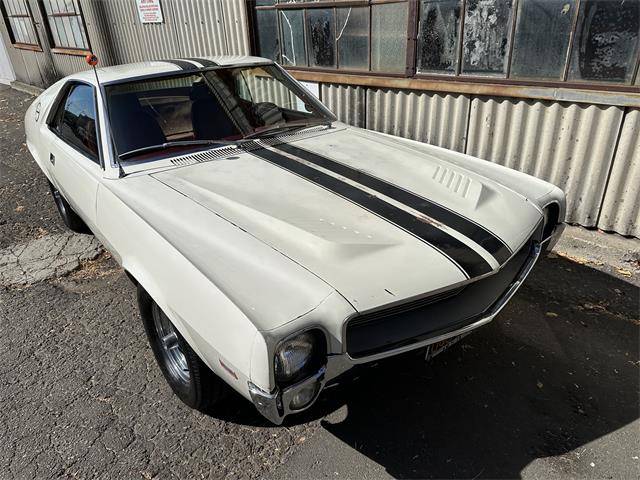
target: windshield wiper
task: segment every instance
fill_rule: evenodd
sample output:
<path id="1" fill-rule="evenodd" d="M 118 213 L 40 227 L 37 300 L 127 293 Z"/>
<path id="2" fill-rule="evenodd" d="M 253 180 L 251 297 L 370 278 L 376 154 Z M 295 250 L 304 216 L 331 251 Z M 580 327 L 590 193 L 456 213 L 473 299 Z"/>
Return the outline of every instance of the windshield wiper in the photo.
<path id="1" fill-rule="evenodd" d="M 221 145 L 238 145 L 242 140 L 237 141 L 221 140 L 192 140 L 188 141 L 171 141 L 160 144 L 152 145 L 128 151 L 118 155 L 120 159 L 124 159 L 144 153 L 161 150 L 173 147 L 188 146 L 198 146 Z"/>
<path id="2" fill-rule="evenodd" d="M 270 136 L 296 129 L 301 129 L 310 128 L 315 126 L 324 125 L 330 127 L 332 122 L 328 121 L 306 122 L 289 122 L 282 124 L 277 124 L 248 134 L 243 137 L 245 140 Z"/>

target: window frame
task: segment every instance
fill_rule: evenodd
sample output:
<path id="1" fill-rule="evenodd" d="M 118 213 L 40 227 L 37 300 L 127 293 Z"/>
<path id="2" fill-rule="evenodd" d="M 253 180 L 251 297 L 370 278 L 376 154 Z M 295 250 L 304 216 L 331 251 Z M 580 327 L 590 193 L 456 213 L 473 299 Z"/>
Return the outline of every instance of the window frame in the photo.
<path id="1" fill-rule="evenodd" d="M 5 0 L 0 0 L 0 14 L 2 15 L 11 43 L 14 48 L 42 52 L 41 42 L 31 8 L 30 2 L 27 0 L 22 0 L 27 10 L 27 15 L 10 15 L 6 9 Z M 28 18 L 33 28 L 37 43 L 29 43 L 17 42 L 15 36 L 13 29 L 9 21 L 9 18 Z"/>
<path id="2" fill-rule="evenodd" d="M 417 71 L 421 0 L 318 0 L 314 2 L 296 0 L 286 3 L 278 3 L 274 0 L 274 5 L 256 5 L 256 0 L 247 0 L 250 36 L 253 55 L 259 55 L 255 40 L 256 32 L 254 10 L 274 10 L 299 9 L 303 10 L 306 25 L 307 10 L 319 8 L 366 7 L 382 4 L 409 2 L 405 73 L 386 73 L 371 70 L 371 7 L 369 11 L 369 70 L 351 70 L 339 68 L 338 48 L 336 44 L 337 68 L 315 67 L 309 66 L 309 46 L 305 36 L 305 47 L 307 51 L 307 66 L 281 65 L 290 72 L 299 72 L 309 81 L 329 82 L 334 83 L 336 75 L 345 75 L 348 83 L 356 85 L 391 86 L 397 79 L 406 79 L 408 83 L 425 84 L 431 83 L 439 85 L 454 82 L 459 85 L 466 84 L 471 94 L 478 85 L 499 86 L 509 86 L 516 90 L 522 87 L 540 87 L 628 93 L 640 93 L 640 86 L 636 84 L 640 73 L 640 45 L 637 49 L 635 60 L 631 62 L 632 73 L 629 82 L 623 83 L 589 80 L 569 80 L 568 77 L 580 11 L 581 0 L 576 0 L 572 14 L 570 35 L 562 69 L 562 79 L 540 79 L 512 78 L 511 75 L 516 28 L 524 0 L 512 0 L 512 12 L 509 25 L 507 25 L 508 43 L 505 59 L 505 71 L 503 76 L 463 73 L 462 68 L 464 53 L 464 21 L 468 0 L 460 0 L 461 10 L 461 19 L 458 33 L 460 40 L 457 47 L 457 60 L 455 73 L 421 72 Z M 280 15 L 277 16 L 279 52 L 282 51 L 281 38 Z M 357 79 L 365 75 L 372 78 L 371 82 Z M 281 63 L 280 52 L 275 62 Z"/>
<path id="3" fill-rule="evenodd" d="M 81 4 L 79 0 L 76 1 L 77 8 L 77 12 L 71 13 L 61 13 L 48 15 L 44 2 L 46 1 L 51 2 L 55 0 L 38 0 L 38 4 L 49 43 L 51 52 L 54 53 L 78 56 L 85 56 L 91 52 L 91 45 L 84 15 Z M 50 18 L 55 18 L 58 17 L 79 17 L 81 29 L 82 28 L 87 45 L 86 49 L 62 46 L 57 46 L 54 38 Z"/>
<path id="4" fill-rule="evenodd" d="M 103 153 L 101 135 L 99 108 L 97 89 L 92 83 L 76 79 L 72 79 L 62 86 L 48 114 L 45 122 L 50 132 L 66 145 L 74 149 L 89 161 L 99 166 L 104 169 Z M 98 152 L 95 156 L 91 153 L 69 142 L 52 124 L 55 120 L 60 110 L 64 108 L 67 99 L 72 88 L 79 85 L 88 86 L 92 89 L 95 116 L 96 142 Z"/>

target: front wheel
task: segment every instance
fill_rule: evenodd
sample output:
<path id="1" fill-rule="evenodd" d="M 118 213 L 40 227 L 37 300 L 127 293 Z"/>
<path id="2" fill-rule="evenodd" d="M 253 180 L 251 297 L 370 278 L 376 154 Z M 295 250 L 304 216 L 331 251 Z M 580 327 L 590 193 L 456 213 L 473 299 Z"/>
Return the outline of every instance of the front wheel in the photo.
<path id="1" fill-rule="evenodd" d="M 54 202 L 61 217 L 65 225 L 71 230 L 77 233 L 91 233 L 90 230 L 84 222 L 72 208 L 56 187 L 50 182 L 49 183 L 50 189 Z"/>
<path id="2" fill-rule="evenodd" d="M 157 304 L 142 287 L 138 285 L 138 301 L 141 315 L 149 342 L 157 362 L 166 380 L 176 395 L 187 405 L 195 409 L 207 412 L 223 397 L 224 387 L 222 380 L 213 373 L 202 361 L 176 329 L 170 320 Z"/>

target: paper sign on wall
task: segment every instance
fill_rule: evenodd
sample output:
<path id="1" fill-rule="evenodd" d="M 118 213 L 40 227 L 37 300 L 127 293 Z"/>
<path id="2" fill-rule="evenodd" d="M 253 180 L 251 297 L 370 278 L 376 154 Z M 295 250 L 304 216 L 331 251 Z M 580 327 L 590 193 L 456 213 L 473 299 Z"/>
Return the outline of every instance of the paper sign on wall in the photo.
<path id="1" fill-rule="evenodd" d="M 137 0 L 137 6 L 140 20 L 142 24 L 157 23 L 163 23 L 163 16 L 161 7 L 160 0 Z"/>

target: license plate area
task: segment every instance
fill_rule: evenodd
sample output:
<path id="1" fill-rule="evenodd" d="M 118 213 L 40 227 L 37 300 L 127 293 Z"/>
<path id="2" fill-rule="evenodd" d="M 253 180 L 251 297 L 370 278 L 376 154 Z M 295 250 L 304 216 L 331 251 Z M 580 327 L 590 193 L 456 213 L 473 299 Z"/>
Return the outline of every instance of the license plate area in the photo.
<path id="1" fill-rule="evenodd" d="M 455 344 L 459 342 L 459 341 L 468 334 L 464 334 L 449 338 L 445 340 L 439 341 L 427 346 L 425 356 L 425 361 L 429 361 Z"/>

